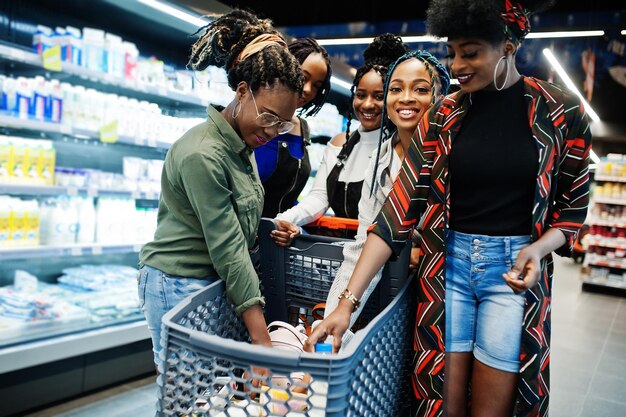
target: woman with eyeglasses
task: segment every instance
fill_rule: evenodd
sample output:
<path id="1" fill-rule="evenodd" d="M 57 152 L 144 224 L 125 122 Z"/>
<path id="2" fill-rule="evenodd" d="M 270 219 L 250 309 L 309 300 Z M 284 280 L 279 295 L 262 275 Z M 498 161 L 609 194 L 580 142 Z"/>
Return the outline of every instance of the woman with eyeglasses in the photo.
<path id="1" fill-rule="evenodd" d="M 202 35 L 191 49 L 190 66 L 199 71 L 212 64 L 226 69 L 230 86 L 236 94 L 232 102 L 221 109 L 209 105 L 207 120 L 192 128 L 173 144 L 167 154 L 162 174 L 162 191 L 159 203 L 158 225 L 153 241 L 145 245 L 140 254 L 139 295 L 152 337 L 154 356 L 159 372 L 163 372 L 160 339 L 162 316 L 187 296 L 218 279 L 225 281 L 226 295 L 243 319 L 253 343 L 271 346 L 262 309 L 264 302 L 260 292 L 258 279 L 249 252 L 254 248 L 264 197 L 253 153 L 254 149 L 269 142 L 272 138 L 293 128 L 292 119 L 302 93 L 304 78 L 298 61 L 289 51 L 285 42 L 268 20 L 262 20 L 245 11 L 236 10 L 219 18 L 201 29 Z"/>
<path id="2" fill-rule="evenodd" d="M 312 38 L 304 38 L 293 41 L 289 46 L 289 50 L 296 58 L 301 66 L 305 81 L 302 94 L 297 103 L 299 110 L 298 115 L 292 118 L 293 129 L 278 131 L 279 135 L 264 146 L 255 149 L 255 158 L 257 162 L 260 178 L 265 191 L 265 199 L 262 216 L 272 218 L 278 213 L 294 206 L 310 175 L 311 169 L 307 148 L 310 143 L 310 130 L 306 120 L 302 116 L 310 117 L 318 113 L 325 102 L 330 90 L 331 67 L 328 52 Z"/>

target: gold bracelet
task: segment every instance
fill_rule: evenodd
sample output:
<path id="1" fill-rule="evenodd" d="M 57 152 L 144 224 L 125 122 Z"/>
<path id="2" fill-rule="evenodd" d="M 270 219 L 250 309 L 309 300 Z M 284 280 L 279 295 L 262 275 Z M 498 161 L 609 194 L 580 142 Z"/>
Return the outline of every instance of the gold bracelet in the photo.
<path id="1" fill-rule="evenodd" d="M 359 308 L 360 304 L 360 300 L 355 297 L 353 293 L 352 293 L 346 288 L 339 296 L 338 298 L 340 299 L 344 298 L 350 301 L 353 305 L 355 310 Z"/>

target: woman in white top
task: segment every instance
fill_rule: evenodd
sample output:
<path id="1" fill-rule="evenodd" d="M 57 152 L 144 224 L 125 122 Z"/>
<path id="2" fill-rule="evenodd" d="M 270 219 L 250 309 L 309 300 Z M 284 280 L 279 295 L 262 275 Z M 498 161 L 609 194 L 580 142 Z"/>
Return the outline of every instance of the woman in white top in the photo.
<path id="1" fill-rule="evenodd" d="M 385 83 L 385 93 L 383 119 L 389 126 L 383 126 L 379 151 L 373 154 L 365 174 L 365 179 L 359 204 L 359 226 L 355 241 L 346 243 L 343 250 L 344 260 L 334 280 L 326 302 L 325 318 L 337 307 L 340 295 L 346 288 L 354 268 L 367 238 L 367 230 L 377 216 L 386 200 L 401 166 L 415 130 L 421 118 L 435 101 L 447 92 L 450 82 L 448 73 L 435 57 L 422 49 L 402 55 L 390 68 Z M 360 306 L 351 314 L 350 327 L 354 324 L 365 304 L 381 277 L 382 268 L 375 276 L 361 298 Z M 415 268 L 418 256 L 411 255 L 411 266 Z M 345 344 L 351 336 L 350 332 L 346 332 L 343 339 Z M 387 114 L 390 119 L 384 119 Z"/>
<path id="2" fill-rule="evenodd" d="M 375 38 L 364 52 L 365 63 L 357 70 L 352 89 L 352 100 L 354 114 L 361 124 L 356 131 L 350 134 L 350 123 L 346 132 L 338 135 L 331 140 L 327 146 L 324 157 L 317 172 L 311 192 L 298 204 L 285 212 L 278 214 L 275 220 L 278 229 L 271 235 L 277 243 L 284 246 L 289 245 L 294 237 L 300 233 L 299 226 L 313 222 L 325 214 L 330 206 L 337 217 L 358 218 L 358 205 L 364 180 L 364 174 L 373 151 L 377 148 L 380 136 L 381 117 L 383 106 L 383 83 L 389 66 L 399 57 L 408 52 L 400 37 L 390 34 L 384 34 Z"/>

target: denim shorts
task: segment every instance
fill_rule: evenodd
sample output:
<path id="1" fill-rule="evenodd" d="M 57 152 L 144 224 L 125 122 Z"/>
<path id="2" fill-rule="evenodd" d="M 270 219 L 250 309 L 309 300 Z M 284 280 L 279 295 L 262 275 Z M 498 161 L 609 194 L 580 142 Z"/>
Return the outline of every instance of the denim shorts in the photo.
<path id="1" fill-rule="evenodd" d="M 446 237 L 447 252 L 446 265 L 446 294 L 445 298 L 446 326 L 446 352 L 472 352 L 477 360 L 495 369 L 515 373 L 519 372 L 520 362 L 520 347 L 525 301 L 525 293 L 517 294 L 507 285 L 502 275 L 513 267 L 520 250 L 531 243 L 531 236 L 508 236 L 504 237 L 466 234 L 449 230 Z"/>
<path id="2" fill-rule="evenodd" d="M 145 264 L 139 271 L 138 284 L 138 292 L 140 303 L 146 319 L 151 336 L 153 346 L 154 360 L 160 374 L 163 373 L 164 352 L 162 352 L 161 336 L 162 332 L 162 316 L 188 296 L 216 281 L 219 278 L 210 278 L 198 279 L 171 275 Z"/>

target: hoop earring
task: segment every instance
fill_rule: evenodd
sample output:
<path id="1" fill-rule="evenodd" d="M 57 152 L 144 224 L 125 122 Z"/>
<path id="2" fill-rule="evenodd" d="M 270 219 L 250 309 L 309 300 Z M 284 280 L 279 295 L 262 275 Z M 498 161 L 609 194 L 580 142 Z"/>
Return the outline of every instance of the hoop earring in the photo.
<path id="1" fill-rule="evenodd" d="M 233 109 L 231 113 L 232 118 L 235 119 L 237 118 L 240 112 L 241 108 L 241 103 L 239 100 L 238 102 Z"/>
<path id="2" fill-rule="evenodd" d="M 499 60 L 494 69 L 494 73 L 493 77 L 494 87 L 495 87 L 497 91 L 501 91 L 507 84 L 509 76 L 509 70 L 508 57 L 504 54 Z M 504 84 L 500 87 L 498 87 L 497 82 L 497 71 L 503 59 L 505 59 L 506 70 L 506 74 Z"/>

